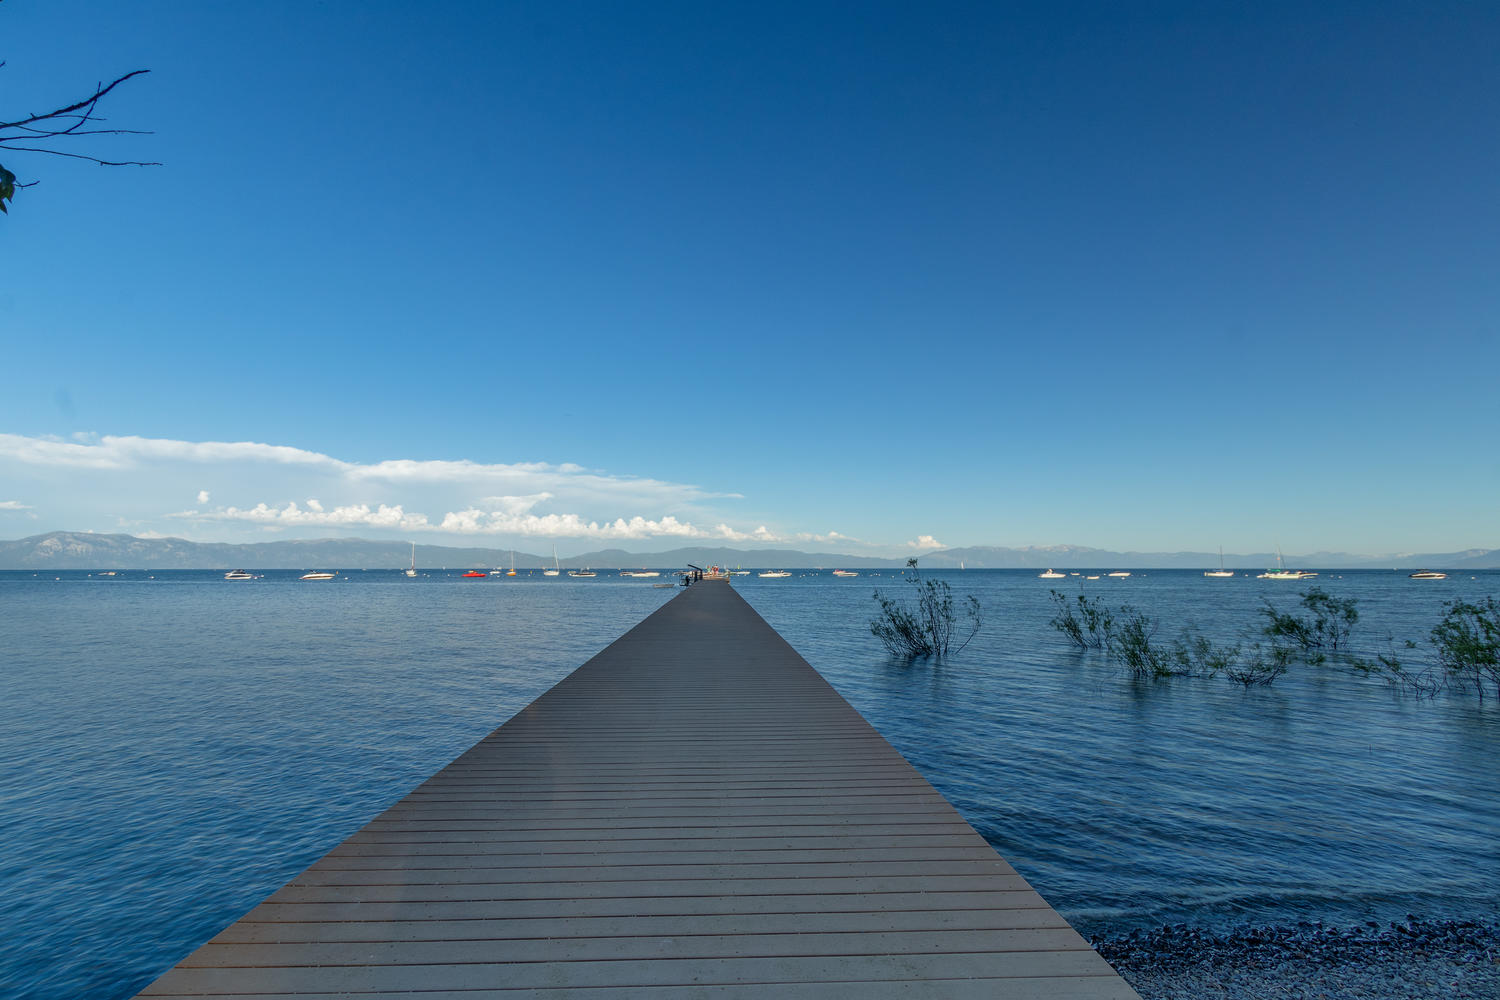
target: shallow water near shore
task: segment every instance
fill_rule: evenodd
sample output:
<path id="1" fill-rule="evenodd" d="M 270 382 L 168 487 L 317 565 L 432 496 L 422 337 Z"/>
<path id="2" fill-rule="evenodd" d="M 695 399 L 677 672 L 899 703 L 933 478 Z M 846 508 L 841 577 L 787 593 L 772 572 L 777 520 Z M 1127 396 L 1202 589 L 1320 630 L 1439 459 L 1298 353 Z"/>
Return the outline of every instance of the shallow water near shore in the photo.
<path id="1" fill-rule="evenodd" d="M 530 575 L 474 581 L 436 570 L 411 581 L 393 571 L 348 572 L 327 583 L 299 583 L 296 572 L 273 571 L 252 582 L 224 582 L 221 572 L 0 572 L 0 747 L 1 925 L 0 994 L 17 997 L 128 997 L 676 593 L 605 572 L 591 581 Z M 1289 611 L 1308 585 L 1360 600 L 1355 649 L 1364 655 L 1425 637 L 1449 599 L 1500 595 L 1500 572 L 1454 573 L 1445 581 L 1410 581 L 1404 573 L 1335 571 L 1301 583 L 1150 569 L 1123 579 L 1041 581 L 1032 570 L 933 573 L 982 601 L 988 623 L 971 646 L 945 663 L 894 663 L 869 633 L 875 587 L 900 595 L 907 587 L 895 570 L 845 579 L 810 572 L 782 580 L 736 577 L 737 589 L 1086 936 L 1185 921 L 1210 927 L 1317 919 L 1332 923 L 1424 917 L 1494 918 L 1500 895 L 1500 707 L 1467 694 L 1420 701 L 1339 665 L 1296 666 L 1272 687 L 1246 691 L 1222 678 L 1134 682 L 1096 654 L 1070 649 L 1050 627 L 1049 589 L 1096 594 L 1111 604 L 1130 603 L 1161 620 L 1164 638 L 1190 623 L 1217 642 L 1252 636 L 1263 596 Z"/>

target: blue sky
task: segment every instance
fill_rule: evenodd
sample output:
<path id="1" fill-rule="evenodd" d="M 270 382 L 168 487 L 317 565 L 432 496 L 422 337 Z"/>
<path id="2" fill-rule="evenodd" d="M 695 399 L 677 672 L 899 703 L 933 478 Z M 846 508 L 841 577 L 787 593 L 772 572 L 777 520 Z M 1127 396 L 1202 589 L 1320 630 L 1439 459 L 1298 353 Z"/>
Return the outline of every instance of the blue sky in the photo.
<path id="1" fill-rule="evenodd" d="M 883 554 L 936 545 L 1072 543 L 1119 549 L 1426 551 L 1500 546 L 1500 8 L 1484 4 L 658 4 L 5 2 L 0 7 L 0 119 L 76 100 L 98 80 L 149 67 L 108 100 L 110 124 L 157 134 L 97 141 L 97 156 L 162 160 L 163 167 L 114 169 L 5 151 L 0 162 L 30 181 L 0 223 L 0 538 L 68 528 L 224 540 L 341 534 L 575 552 L 607 543 L 649 552 L 699 539 Z"/>

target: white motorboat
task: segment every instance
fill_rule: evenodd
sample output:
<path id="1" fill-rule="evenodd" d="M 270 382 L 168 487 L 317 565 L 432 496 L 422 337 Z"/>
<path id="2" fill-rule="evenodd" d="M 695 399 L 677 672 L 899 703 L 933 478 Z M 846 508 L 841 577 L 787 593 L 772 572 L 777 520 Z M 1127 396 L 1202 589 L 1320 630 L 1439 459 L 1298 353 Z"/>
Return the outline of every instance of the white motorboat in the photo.
<path id="1" fill-rule="evenodd" d="M 1121 578 L 1131 577 L 1131 573 L 1127 571 L 1115 571 L 1107 574 L 1108 577 Z"/>
<path id="2" fill-rule="evenodd" d="M 251 580 L 256 579 L 254 575 L 242 569 L 237 569 L 229 572 L 224 575 L 224 580 Z"/>
<path id="3" fill-rule="evenodd" d="M 841 569 L 832 571 L 832 575 L 836 577 L 855 577 L 860 576 L 858 572 L 842 570 Z"/>
<path id="4" fill-rule="evenodd" d="M 1446 579 L 1447 574 L 1441 572 L 1426 570 L 1421 570 L 1409 574 L 1409 579 L 1434 580 Z"/>
<path id="5" fill-rule="evenodd" d="M 761 578 L 786 578 L 792 575 L 789 571 L 772 571 L 762 572 L 757 575 Z"/>
<path id="6" fill-rule="evenodd" d="M 336 578 L 336 572 L 309 572 L 299 577 L 299 580 L 308 581 L 330 580 Z"/>
<path id="7" fill-rule="evenodd" d="M 596 577 L 597 573 L 587 568 L 582 570 L 568 571 L 568 576 L 575 578 L 589 578 Z"/>
<path id="8" fill-rule="evenodd" d="M 621 576 L 637 578 L 653 578 L 661 576 L 659 571 L 643 570 L 637 571 L 621 571 Z"/>
<path id="9" fill-rule="evenodd" d="M 1044 572 L 1038 575 L 1040 579 L 1064 579 L 1066 574 L 1054 571 L 1053 569 L 1049 568 Z"/>

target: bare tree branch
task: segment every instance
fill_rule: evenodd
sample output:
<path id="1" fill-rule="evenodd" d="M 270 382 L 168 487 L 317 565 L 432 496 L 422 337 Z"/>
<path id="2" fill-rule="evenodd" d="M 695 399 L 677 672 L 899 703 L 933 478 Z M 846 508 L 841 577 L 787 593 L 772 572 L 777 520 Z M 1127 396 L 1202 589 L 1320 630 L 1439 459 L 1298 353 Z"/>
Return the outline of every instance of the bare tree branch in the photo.
<path id="1" fill-rule="evenodd" d="M 90 161 L 103 166 L 126 166 L 130 165 L 143 166 L 163 165 L 159 162 L 143 161 L 109 161 L 82 154 L 33 147 L 5 146 L 5 148 L 17 151 L 46 153 L 52 155 L 70 158 L 76 158 Z"/>
<path id="2" fill-rule="evenodd" d="M 136 76 L 148 73 L 151 71 L 143 69 L 130 72 L 118 78 L 106 86 L 98 85 L 93 95 L 72 105 L 42 114 L 34 114 L 30 117 L 13 122 L 0 123 L 0 130 L 26 125 L 34 122 L 55 119 L 65 116 L 84 108 L 90 108 L 121 83 Z"/>
<path id="3" fill-rule="evenodd" d="M 99 102 L 118 86 L 126 81 L 149 72 L 143 69 L 122 75 L 108 84 L 99 83 L 92 94 L 80 101 L 43 113 L 34 113 L 14 121 L 0 122 L 0 151 L 35 153 L 85 160 L 102 166 L 154 166 L 162 164 L 152 161 L 113 161 L 86 154 L 51 148 L 48 143 L 57 140 L 100 135 L 148 135 L 153 133 L 141 130 L 86 127 L 92 124 L 102 123 L 107 120 L 97 114 Z M 31 186 L 37 182 L 22 183 L 0 163 L 0 213 L 8 213 L 6 202 L 12 199 L 16 190 Z M 23 142 L 39 145 L 18 145 Z"/>

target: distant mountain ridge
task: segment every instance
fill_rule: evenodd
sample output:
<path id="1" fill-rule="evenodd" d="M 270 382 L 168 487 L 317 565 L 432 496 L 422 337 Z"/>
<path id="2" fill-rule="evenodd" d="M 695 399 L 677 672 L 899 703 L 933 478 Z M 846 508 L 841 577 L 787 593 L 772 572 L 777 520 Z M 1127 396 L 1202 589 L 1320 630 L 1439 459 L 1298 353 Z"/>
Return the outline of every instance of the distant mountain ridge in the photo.
<path id="1" fill-rule="evenodd" d="M 948 549 L 922 555 L 920 565 L 931 568 L 1038 568 L 1201 569 L 1218 568 L 1220 556 L 1217 552 L 1119 552 L 1072 545 L 1011 547 L 978 546 Z M 1402 553 L 1371 556 L 1322 551 L 1301 555 L 1283 555 L 1286 567 L 1298 569 L 1500 569 L 1500 549 L 1471 549 L 1452 553 Z M 1277 566 L 1277 553 L 1271 552 L 1243 554 L 1223 554 L 1225 569 L 1263 569 Z"/>
<path id="2" fill-rule="evenodd" d="M 398 568 L 407 566 L 411 557 L 410 542 L 355 539 L 295 539 L 253 543 L 200 543 L 178 538 L 139 538 L 132 535 L 58 531 L 0 543 L 0 569 L 225 569 Z M 1050 546 L 949 548 L 920 555 L 922 568 L 1060 568 L 1135 569 L 1164 568 L 1204 569 L 1218 566 L 1218 553 L 1188 552 L 1159 553 L 1119 552 L 1081 546 Z M 565 567 L 624 568 L 677 568 L 690 564 L 754 568 L 890 568 L 904 566 L 905 557 L 869 557 L 779 549 L 741 549 L 697 546 L 652 553 L 637 553 L 612 547 L 559 560 Z M 1500 569 L 1500 549 L 1472 549 L 1454 553 L 1409 553 L 1368 556 L 1326 552 L 1284 556 L 1287 567 L 1313 569 Z M 457 568 L 510 566 L 511 549 L 416 545 L 418 568 Z M 1234 569 L 1259 569 L 1276 565 L 1275 553 L 1224 554 L 1225 566 Z M 534 569 L 552 565 L 552 556 L 514 551 L 516 569 Z"/>

